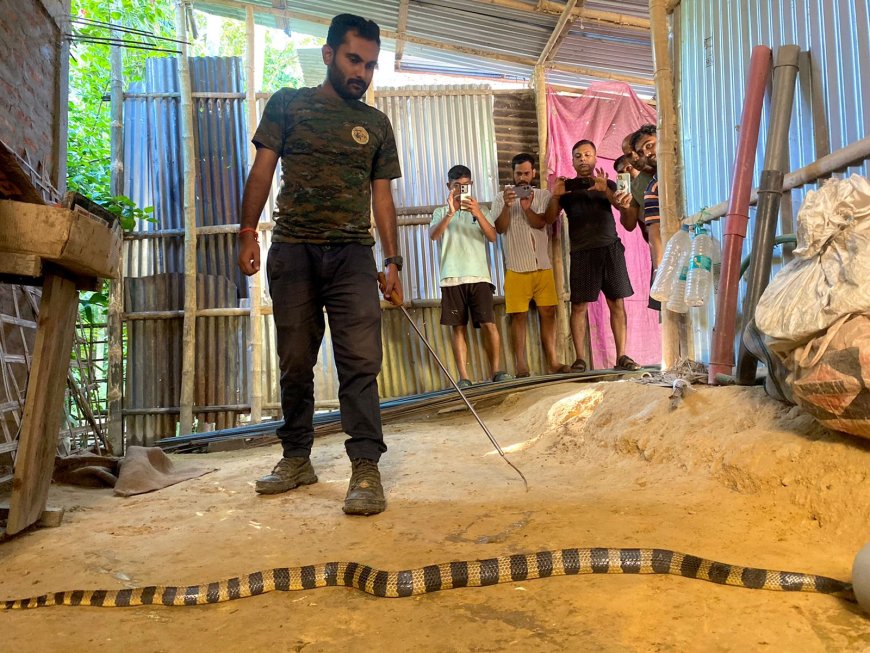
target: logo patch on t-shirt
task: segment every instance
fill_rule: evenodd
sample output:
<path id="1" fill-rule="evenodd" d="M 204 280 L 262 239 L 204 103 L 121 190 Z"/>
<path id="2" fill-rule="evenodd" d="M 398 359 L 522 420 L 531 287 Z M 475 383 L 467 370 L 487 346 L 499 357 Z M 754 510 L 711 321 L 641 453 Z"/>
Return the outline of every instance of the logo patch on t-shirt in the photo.
<path id="1" fill-rule="evenodd" d="M 369 141 L 369 135 L 367 131 L 364 127 L 360 126 L 355 126 L 352 130 L 351 134 L 353 138 L 358 144 L 363 145 L 367 144 Z"/>

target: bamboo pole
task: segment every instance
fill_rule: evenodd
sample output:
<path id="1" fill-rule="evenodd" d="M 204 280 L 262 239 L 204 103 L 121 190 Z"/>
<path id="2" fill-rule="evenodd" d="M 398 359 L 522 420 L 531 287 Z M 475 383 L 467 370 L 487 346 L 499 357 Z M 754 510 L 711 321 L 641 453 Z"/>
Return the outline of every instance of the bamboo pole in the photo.
<path id="1" fill-rule="evenodd" d="M 248 353 L 251 365 L 250 386 L 251 422 L 258 423 L 262 420 L 263 384 L 263 320 L 261 314 L 262 293 L 260 271 L 249 277 L 250 311 Z M 252 166 L 256 151 L 251 141 L 257 122 L 257 107 L 255 78 L 256 46 L 254 16 L 253 7 L 247 6 L 246 11 L 247 50 L 246 55 L 246 69 L 248 122 L 249 164 Z"/>
<path id="2" fill-rule="evenodd" d="M 654 75 L 658 108 L 657 166 L 659 183 L 659 200 L 662 217 L 660 226 L 663 246 L 680 228 L 680 208 L 677 204 L 678 182 L 676 171 L 677 128 L 676 120 L 677 110 L 675 101 L 673 72 L 669 42 L 669 31 L 667 8 L 667 0 L 650 0 L 651 27 L 655 70 Z M 681 343 L 680 320 L 678 315 L 662 307 L 662 351 L 663 365 L 668 368 L 679 358 L 681 349 L 685 349 L 687 342 Z"/>
<path id="3" fill-rule="evenodd" d="M 121 315 L 123 311 L 124 281 L 123 246 L 118 276 L 110 281 L 110 287 L 107 324 L 108 352 L 107 405 L 107 440 L 110 453 L 121 456 L 124 452 L 122 401 L 123 369 L 123 325 Z M 123 161 L 124 153 L 123 104 L 123 51 L 119 46 L 112 46 L 110 55 L 111 77 L 110 86 L 111 108 L 111 193 L 115 196 L 123 195 L 124 177 Z"/>
<path id="4" fill-rule="evenodd" d="M 553 230 L 551 241 L 551 257 L 557 297 L 556 336 L 556 350 L 560 360 L 564 360 L 567 353 L 567 344 L 570 337 L 570 332 L 568 328 L 568 316 L 564 300 L 565 293 L 562 236 L 564 230 L 561 215 Z M 538 165 L 541 189 L 546 189 L 548 185 L 548 117 L 546 75 L 542 65 L 535 66 L 534 84 L 538 129 L 539 161 Z"/>
<path id="5" fill-rule="evenodd" d="M 180 96 L 181 157 L 184 183 L 183 196 L 183 206 L 185 230 L 184 244 L 185 280 L 184 314 L 182 334 L 182 363 L 180 401 L 181 410 L 179 427 L 182 433 L 190 433 L 193 429 L 193 414 L 195 371 L 197 291 L 196 287 L 197 267 L 196 250 L 197 242 L 195 204 L 195 174 L 193 164 L 194 153 L 192 104 L 187 43 L 180 43 L 181 53 L 178 58 L 178 68 Z M 178 39 L 184 42 L 186 35 L 185 6 L 188 0 L 176 0 L 176 30 Z"/>
<path id="6" fill-rule="evenodd" d="M 395 70 L 398 72 L 401 66 L 401 61 L 403 57 L 404 50 L 408 16 L 409 4 L 409 0 L 400 0 L 397 25 L 397 34 L 395 48 Z"/>
<path id="7" fill-rule="evenodd" d="M 578 0 L 569 0 L 566 4 L 554 29 L 550 36 L 537 61 L 537 66 L 542 66 L 552 59 L 555 55 L 561 42 L 569 32 L 574 19 L 572 15 Z"/>

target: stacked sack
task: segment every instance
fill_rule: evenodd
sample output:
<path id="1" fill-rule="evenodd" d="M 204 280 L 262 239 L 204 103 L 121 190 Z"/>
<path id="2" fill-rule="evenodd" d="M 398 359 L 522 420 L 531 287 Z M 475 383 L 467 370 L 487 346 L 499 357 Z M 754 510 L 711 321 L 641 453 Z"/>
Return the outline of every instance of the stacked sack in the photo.
<path id="1" fill-rule="evenodd" d="M 854 174 L 849 179 L 828 181 L 820 190 L 809 192 L 799 212 L 795 258 L 776 275 L 760 299 L 755 312 L 755 325 L 766 336 L 765 344 L 782 362 L 786 371 L 786 385 L 793 401 L 830 428 L 870 438 L 870 181 Z"/>

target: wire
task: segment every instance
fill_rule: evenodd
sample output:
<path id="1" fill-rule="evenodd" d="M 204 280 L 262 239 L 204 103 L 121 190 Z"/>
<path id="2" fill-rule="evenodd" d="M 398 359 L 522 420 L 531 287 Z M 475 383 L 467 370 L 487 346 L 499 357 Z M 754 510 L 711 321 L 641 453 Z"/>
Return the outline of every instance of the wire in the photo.
<path id="1" fill-rule="evenodd" d="M 87 18 L 71 16 L 69 22 L 79 23 L 96 27 L 101 27 L 121 32 L 136 34 L 157 40 L 165 41 L 189 45 L 191 45 L 190 41 L 176 39 L 157 35 L 152 32 L 137 29 L 98 20 Z"/>
<path id="2" fill-rule="evenodd" d="M 78 42 L 100 44 L 106 45 L 119 46 L 126 48 L 153 51 L 180 54 L 181 50 L 154 47 L 148 44 L 120 39 L 116 39 L 101 37 L 82 36 L 70 33 L 65 33 L 64 37 L 69 38 L 71 41 Z"/>

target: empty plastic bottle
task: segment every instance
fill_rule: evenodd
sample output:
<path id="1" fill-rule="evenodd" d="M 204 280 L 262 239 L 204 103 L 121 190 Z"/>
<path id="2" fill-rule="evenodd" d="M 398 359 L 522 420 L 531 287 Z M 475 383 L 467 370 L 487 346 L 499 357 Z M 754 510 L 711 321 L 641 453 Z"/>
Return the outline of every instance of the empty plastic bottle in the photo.
<path id="1" fill-rule="evenodd" d="M 669 239 L 649 294 L 653 299 L 663 302 L 669 301 L 673 286 L 680 272 L 679 264 L 683 257 L 688 255 L 691 245 L 688 225 L 683 225 L 681 229 Z"/>
<path id="2" fill-rule="evenodd" d="M 689 257 L 690 253 L 687 249 L 682 254 L 679 264 L 679 271 L 673 284 L 670 296 L 665 307 L 670 311 L 677 313 L 686 313 L 688 310 L 688 306 L 685 301 L 685 293 L 689 262 Z"/>
<path id="3" fill-rule="evenodd" d="M 714 243 L 707 229 L 703 226 L 697 228 L 691 244 L 689 267 L 686 281 L 685 302 L 689 307 L 695 307 L 703 305 L 709 297 L 712 283 L 712 268 L 714 253 Z"/>

